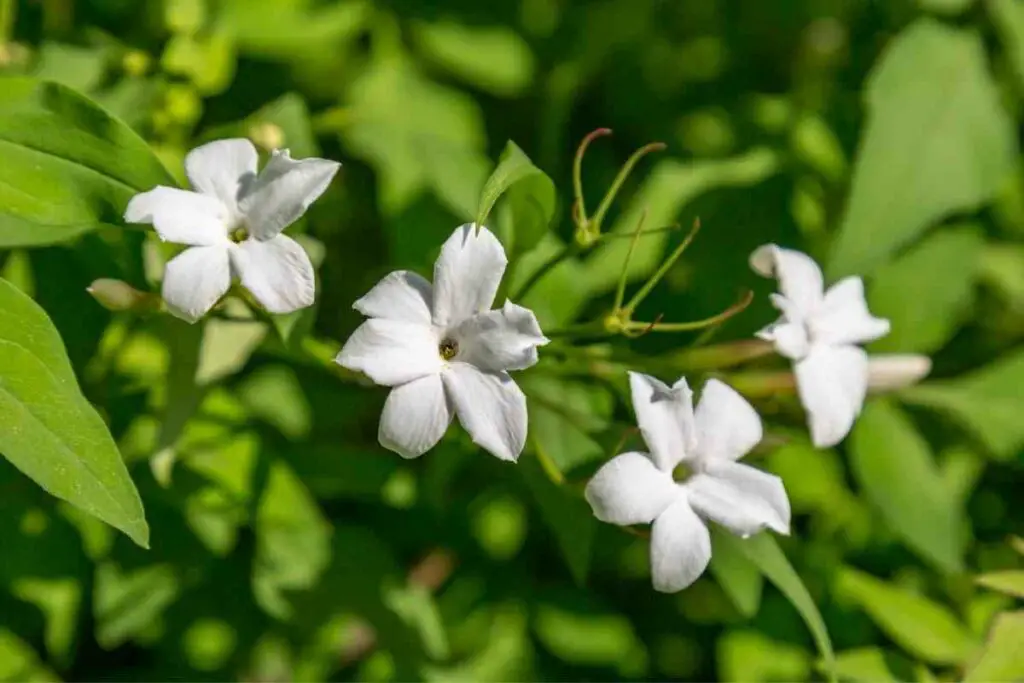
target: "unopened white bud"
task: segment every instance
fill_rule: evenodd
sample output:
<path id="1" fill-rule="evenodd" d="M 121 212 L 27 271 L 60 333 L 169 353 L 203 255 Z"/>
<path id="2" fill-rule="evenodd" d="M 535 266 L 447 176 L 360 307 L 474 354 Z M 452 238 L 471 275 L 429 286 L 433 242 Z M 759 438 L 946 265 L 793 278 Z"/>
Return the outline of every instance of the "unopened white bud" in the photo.
<path id="1" fill-rule="evenodd" d="M 874 392 L 891 391 L 917 383 L 931 372 L 932 363 L 929 357 L 917 354 L 887 354 L 870 356 L 868 364 L 868 389 Z"/>

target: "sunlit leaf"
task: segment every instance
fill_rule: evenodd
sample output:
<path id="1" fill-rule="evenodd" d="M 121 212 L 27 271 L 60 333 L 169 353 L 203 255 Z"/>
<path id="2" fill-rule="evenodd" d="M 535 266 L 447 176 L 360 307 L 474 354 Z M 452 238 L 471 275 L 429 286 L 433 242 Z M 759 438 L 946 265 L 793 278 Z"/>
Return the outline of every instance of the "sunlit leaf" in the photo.
<path id="1" fill-rule="evenodd" d="M 1018 681 L 1024 678 L 1024 650 L 1020 647 L 1024 639 L 1024 610 L 999 615 L 995 620 L 983 650 L 979 656 L 967 670 L 964 681 L 972 683 L 988 683 Z"/>
<path id="2" fill-rule="evenodd" d="M 911 241 L 930 225 L 956 211 L 970 211 L 992 198 L 1012 171 L 1016 148 L 1014 127 L 988 71 L 986 54 L 980 35 L 969 29 L 952 28 L 931 19 L 922 19 L 906 28 L 890 45 L 874 69 L 867 86 L 868 122 L 857 154 L 847 208 L 835 242 L 829 269 L 833 276 L 863 273 L 873 270 L 894 251 Z"/>
<path id="3" fill-rule="evenodd" d="M 50 493 L 78 506 L 124 532 L 140 545 L 148 547 L 149 533 L 140 499 L 119 452 L 103 420 L 81 393 L 59 335 L 42 309 L 8 282 L 0 280 L 0 440 L 0 452 L 19 469 Z"/>
<path id="4" fill-rule="evenodd" d="M 842 595 L 858 604 L 887 635 L 913 655 L 927 662 L 937 664 L 958 664 L 964 662 L 976 645 L 972 636 L 953 614 L 945 607 L 921 595 L 893 585 L 857 570 L 845 569 L 839 575 L 836 588 Z"/>
<path id="5" fill-rule="evenodd" d="M 110 649 L 136 637 L 152 624 L 178 596 L 180 591 L 179 579 L 172 568 L 165 564 L 152 564 L 136 570 L 122 570 L 112 563 L 105 563 L 98 566 L 93 597 L 93 608 L 96 625 L 96 639 L 102 647 Z"/>
<path id="6" fill-rule="evenodd" d="M 965 542 L 962 531 L 963 510 L 945 486 L 927 442 L 919 435 L 910 419 L 891 403 L 879 400 L 868 405 L 853 429 L 850 452 L 852 469 L 863 492 L 891 527 L 909 547 L 946 572 L 954 572 L 960 570 Z"/>
<path id="7" fill-rule="evenodd" d="M 476 221 L 478 225 L 486 224 L 488 217 L 497 201 L 504 196 L 506 208 L 502 215 L 503 223 L 501 232 L 506 249 L 514 253 L 527 251 L 537 244 L 548 229 L 554 215 L 556 200 L 556 189 L 552 180 L 538 168 L 514 142 L 508 141 L 496 167 L 487 180 L 481 193 Z"/>
<path id="8" fill-rule="evenodd" d="M 751 681 L 806 680 L 810 672 L 811 658 L 808 652 L 802 648 L 788 643 L 775 641 L 756 631 L 727 631 L 718 641 L 716 649 L 720 681 Z"/>
<path id="9" fill-rule="evenodd" d="M 991 572 L 978 576 L 975 580 L 978 584 L 987 588 L 1019 598 L 1024 599 L 1024 570 L 1004 570 L 1000 571 Z"/>
<path id="10" fill-rule="evenodd" d="M 61 85 L 26 78 L 0 77 L 0 143 L 3 147 L 4 162 L 0 167 L 0 247 L 47 244 L 66 240 L 106 224 L 121 225 L 124 209 L 132 195 L 160 184 L 171 185 L 175 183 L 144 141 L 124 124 L 81 95 Z"/>
<path id="11" fill-rule="evenodd" d="M 413 28 L 413 36 L 422 53 L 429 59 L 472 85 L 499 95 L 512 96 L 520 93 L 530 85 L 534 71 L 534 60 L 528 44 L 516 33 L 505 27 L 466 26 L 447 21 L 435 22 L 417 22 Z"/>
<path id="12" fill-rule="evenodd" d="M 889 670 L 885 657 L 885 653 L 877 647 L 865 647 L 852 650 L 843 651 L 836 654 L 835 670 L 838 678 L 845 681 L 854 681 L 867 683 L 898 680 Z"/>

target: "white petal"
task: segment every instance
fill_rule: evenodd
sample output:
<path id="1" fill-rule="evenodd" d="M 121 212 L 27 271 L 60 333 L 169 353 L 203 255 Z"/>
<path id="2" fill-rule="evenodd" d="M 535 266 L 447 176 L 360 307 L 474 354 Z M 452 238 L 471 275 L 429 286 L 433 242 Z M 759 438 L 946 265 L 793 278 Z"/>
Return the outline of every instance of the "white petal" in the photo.
<path id="1" fill-rule="evenodd" d="M 315 297 L 315 279 L 313 267 L 308 255 L 299 243 L 284 235 L 279 235 L 267 241 L 262 241 L 250 238 L 242 242 L 232 252 L 232 261 L 242 283 L 264 307 L 267 311 L 277 314 L 288 313 L 311 305 Z"/>
<path id="2" fill-rule="evenodd" d="M 216 197 L 174 188 L 159 186 L 152 190 L 134 196 L 127 206 L 124 218 L 126 222 L 152 224 L 163 241 L 188 245 L 204 246 L 229 243 L 227 235 L 230 216 L 228 208 Z"/>
<path id="3" fill-rule="evenodd" d="M 932 364 L 929 357 L 916 354 L 882 354 L 870 356 L 868 360 L 868 389 L 872 391 L 889 391 L 905 387 L 916 383 L 928 375 L 931 370 Z"/>
<path id="4" fill-rule="evenodd" d="M 170 311 L 176 316 L 191 323 L 196 321 L 208 312 L 226 292 L 230 286 L 231 276 L 227 246 L 190 247 L 167 263 L 162 286 L 162 295 Z"/>
<path id="5" fill-rule="evenodd" d="M 799 251 L 781 248 L 773 244 L 768 244 L 760 247 L 751 254 L 750 261 L 751 268 L 765 277 L 775 276 L 778 280 L 780 293 L 800 312 L 806 315 L 813 311 L 823 299 L 823 276 L 820 268 L 814 260 Z"/>
<path id="6" fill-rule="evenodd" d="M 338 364 L 351 370 L 363 372 L 378 384 L 392 386 L 406 383 L 425 376 L 439 373 L 444 365 L 438 351 L 438 340 L 433 328 L 419 324 L 375 318 L 365 321 L 349 338 L 335 360 Z"/>
<path id="7" fill-rule="evenodd" d="M 690 478 L 684 485 L 690 504 L 700 516 L 723 526 L 741 537 L 747 537 L 767 528 L 783 534 L 789 534 L 790 518 L 790 505 L 781 478 L 743 464 L 727 461 L 716 461 L 709 464 L 698 474 Z"/>
<path id="8" fill-rule="evenodd" d="M 535 365 L 538 359 L 537 347 L 549 341 L 541 332 L 538 322 L 532 311 L 507 301 L 503 308 L 478 314 L 466 320 L 452 333 L 459 345 L 458 360 L 473 364 L 486 371 L 521 370 Z"/>
<path id="9" fill-rule="evenodd" d="M 246 188 L 255 180 L 258 164 L 258 155 L 256 149 L 249 140 L 241 138 L 214 141 L 196 148 L 189 152 L 185 159 L 186 173 L 192 186 L 204 194 L 219 198 L 232 212 L 237 210 L 239 199 Z"/>
<path id="10" fill-rule="evenodd" d="M 432 374 L 392 388 L 385 403 L 379 426 L 378 437 L 380 444 L 406 458 L 418 457 L 435 446 L 444 435 L 453 417 L 440 375 Z"/>
<path id="11" fill-rule="evenodd" d="M 673 480 L 670 474 L 657 468 L 646 454 L 631 452 L 616 456 L 602 466 L 586 486 L 585 497 L 597 518 L 602 521 L 620 525 L 650 523 L 680 496 L 680 490 Z"/>
<path id="12" fill-rule="evenodd" d="M 773 343 L 777 352 L 784 357 L 796 360 L 803 358 L 808 352 L 810 348 L 810 341 L 808 337 L 806 326 L 801 322 L 788 322 L 785 317 L 756 333 L 756 337 Z"/>
<path id="13" fill-rule="evenodd" d="M 475 443 L 502 460 L 514 461 L 518 459 L 525 443 L 527 432 L 527 411 L 525 395 L 507 373 L 486 373 L 467 363 L 452 362 L 442 375 L 448 394 L 455 406 L 459 421 Z"/>
<path id="14" fill-rule="evenodd" d="M 864 294 L 863 283 L 859 277 L 848 277 L 838 282 L 829 289 L 818 312 L 810 321 L 815 341 L 834 345 L 855 344 L 863 344 L 885 336 L 890 330 L 889 320 L 873 317 L 868 310 Z"/>
<path id="15" fill-rule="evenodd" d="M 307 209 L 327 188 L 340 166 L 337 162 L 316 158 L 293 160 L 287 149 L 274 152 L 268 163 L 239 203 L 239 208 L 246 218 L 249 232 L 258 238 L 265 240 L 274 237 L 304 214 Z"/>
<path id="16" fill-rule="evenodd" d="M 456 229 L 442 247 L 434 268 L 434 294 L 433 319 L 435 324 L 444 327 L 458 323 L 491 307 L 507 263 L 507 258 L 500 242 L 486 227 L 466 224 Z"/>
<path id="17" fill-rule="evenodd" d="M 661 469 L 669 473 L 686 456 L 694 441 L 695 434 L 691 392 L 683 378 L 671 388 L 655 378 L 638 372 L 629 372 L 633 405 L 639 427 L 655 463 Z"/>
<path id="18" fill-rule="evenodd" d="M 653 524 L 650 549 L 650 558 L 653 587 L 657 592 L 670 593 L 684 589 L 697 580 L 707 567 L 711 557 L 710 535 L 707 527 L 692 509 L 685 499 L 681 498 L 659 515 Z"/>
<path id="19" fill-rule="evenodd" d="M 695 414 L 699 455 L 702 460 L 735 460 L 742 457 L 761 441 L 763 434 L 760 418 L 752 406 L 733 389 L 717 379 L 710 379 L 705 383 Z"/>
<path id="20" fill-rule="evenodd" d="M 386 276 L 365 295 L 353 304 L 353 308 L 366 316 L 418 323 L 424 325 L 431 325 L 432 286 L 424 277 L 410 271 L 395 271 Z"/>
<path id="21" fill-rule="evenodd" d="M 798 391 L 802 403 L 807 413 L 813 444 L 818 447 L 827 447 L 835 445 L 845 437 L 861 409 L 866 394 L 868 365 L 866 353 L 858 347 L 848 346 L 816 346 L 807 357 L 794 365 Z"/>

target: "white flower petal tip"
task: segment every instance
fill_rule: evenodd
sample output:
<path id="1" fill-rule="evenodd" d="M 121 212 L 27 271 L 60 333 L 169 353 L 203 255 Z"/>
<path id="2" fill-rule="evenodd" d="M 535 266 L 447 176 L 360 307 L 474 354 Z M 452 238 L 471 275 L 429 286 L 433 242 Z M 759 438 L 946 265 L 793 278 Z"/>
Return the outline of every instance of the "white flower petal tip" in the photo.
<path id="1" fill-rule="evenodd" d="M 652 523 L 681 493 L 670 474 L 659 469 L 645 454 L 631 452 L 616 456 L 602 466 L 586 486 L 585 497 L 599 521 L 622 525 Z"/>
<path id="2" fill-rule="evenodd" d="M 284 235 L 279 235 L 267 241 L 248 239 L 231 250 L 232 263 L 243 285 L 269 313 L 286 314 L 313 305 L 315 297 L 315 275 L 313 266 L 306 252 L 298 242 Z"/>
<path id="3" fill-rule="evenodd" d="M 775 273 L 776 263 L 776 254 L 778 247 L 773 244 L 766 244 L 759 247 L 752 252 L 749 258 L 749 264 L 752 270 L 763 277 L 773 277 Z"/>
<path id="4" fill-rule="evenodd" d="M 369 318 L 352 334 L 335 360 L 341 366 L 364 374 L 378 384 L 395 387 L 386 404 L 379 431 L 380 444 L 406 457 L 417 457 L 437 443 L 454 416 L 477 445 L 502 460 L 516 462 L 524 447 L 527 433 L 527 399 L 507 371 L 526 369 L 538 361 L 538 348 L 548 343 L 533 312 L 508 300 L 500 309 L 490 310 L 507 261 L 503 247 L 486 227 L 467 223 L 456 229 L 443 246 L 435 264 L 433 284 L 415 273 L 400 270 L 389 274 L 352 306 Z M 436 398 L 439 387 L 443 387 L 444 405 Z"/>
<path id="5" fill-rule="evenodd" d="M 929 357 L 917 354 L 890 354 L 868 356 L 868 390 L 874 392 L 892 391 L 915 384 L 926 377 L 932 369 L 932 362 Z"/>

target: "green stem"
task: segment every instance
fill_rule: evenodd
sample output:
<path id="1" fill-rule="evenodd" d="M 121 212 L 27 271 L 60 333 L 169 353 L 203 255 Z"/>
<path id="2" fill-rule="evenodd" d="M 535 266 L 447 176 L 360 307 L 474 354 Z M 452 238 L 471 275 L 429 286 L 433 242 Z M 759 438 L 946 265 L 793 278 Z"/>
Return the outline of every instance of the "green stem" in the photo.
<path id="1" fill-rule="evenodd" d="M 775 350 L 770 343 L 759 340 L 743 340 L 684 350 L 669 356 L 671 360 L 689 371 L 700 371 L 720 369 L 731 367 L 772 354 Z"/>
<path id="2" fill-rule="evenodd" d="M 662 323 L 658 322 L 650 323 L 631 321 L 625 323 L 625 330 L 629 332 L 651 331 L 662 332 L 677 332 L 698 330 L 724 321 L 745 309 L 753 299 L 753 293 L 748 291 L 741 300 L 721 313 L 702 320 L 682 323 Z"/>
<path id="3" fill-rule="evenodd" d="M 794 394 L 796 390 L 796 379 L 793 373 L 789 371 L 758 371 L 733 374 L 723 377 L 723 381 L 725 381 L 738 392 L 749 398 L 765 398 L 775 396 Z"/>
<path id="4" fill-rule="evenodd" d="M 601 223 L 622 186 L 636 165 L 643 157 L 652 152 L 664 150 L 666 145 L 660 142 L 647 144 L 635 152 L 622 167 L 599 205 L 590 223 L 594 226 L 596 231 L 600 232 Z"/>
<path id="5" fill-rule="evenodd" d="M 574 157 L 573 170 L 573 181 L 576 210 L 576 216 L 578 220 L 578 227 L 586 226 L 587 222 L 585 203 L 582 186 L 582 162 L 586 151 L 592 141 L 599 137 L 607 136 L 612 134 L 611 130 L 607 128 L 598 128 L 584 137 L 580 144 Z"/>
<path id="6" fill-rule="evenodd" d="M 700 229 L 700 220 L 696 219 L 689 233 L 671 255 L 659 268 L 651 278 L 647 281 L 622 310 L 631 315 L 639 305 L 674 265 L 693 240 Z"/>
<path id="7" fill-rule="evenodd" d="M 624 300 L 626 286 L 628 279 L 629 267 L 636 247 L 640 237 L 643 232 L 643 228 L 647 214 L 646 208 L 642 213 L 635 229 L 625 258 L 623 264 L 616 290 L 613 308 L 612 310 L 616 312 L 620 311 Z"/>
<path id="8" fill-rule="evenodd" d="M 518 288 L 514 295 L 510 298 L 515 301 L 521 301 L 525 296 L 546 274 L 563 261 L 574 255 L 577 247 L 573 242 L 572 244 L 567 245 L 548 261 L 533 272 L 522 286 Z"/>
<path id="9" fill-rule="evenodd" d="M 551 338 L 589 336 L 608 336 L 612 334 L 608 331 L 603 322 L 599 320 L 584 323 L 580 323 L 557 329 L 544 331 L 545 336 Z"/>

